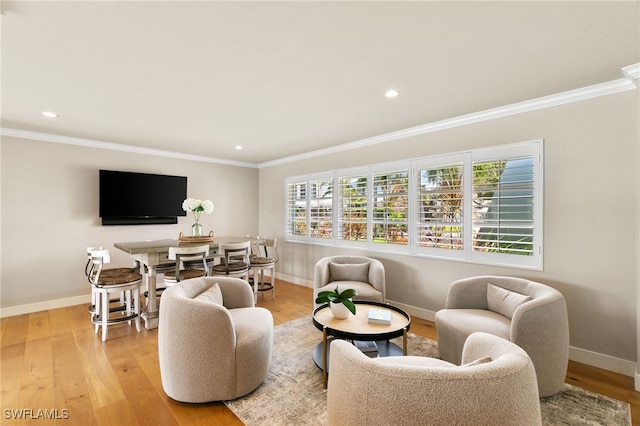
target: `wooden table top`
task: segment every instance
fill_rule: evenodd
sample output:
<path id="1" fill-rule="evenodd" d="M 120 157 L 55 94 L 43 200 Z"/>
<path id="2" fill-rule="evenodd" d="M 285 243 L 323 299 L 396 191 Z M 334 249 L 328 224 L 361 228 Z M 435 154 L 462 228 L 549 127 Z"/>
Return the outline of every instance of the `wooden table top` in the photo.
<path id="1" fill-rule="evenodd" d="M 382 340 L 388 338 L 396 337 L 402 334 L 403 329 L 409 329 L 411 321 L 410 315 L 397 307 L 388 304 L 376 302 L 355 301 L 356 307 L 356 315 L 350 315 L 345 319 L 338 319 L 334 318 L 328 305 L 321 306 L 314 311 L 313 317 L 314 325 L 321 331 L 325 326 L 329 335 L 355 339 L 360 339 L 364 337 L 369 337 L 373 340 Z M 370 309 L 385 309 L 390 311 L 391 315 L 391 325 L 375 324 L 368 323 L 368 314 Z"/>
<path id="2" fill-rule="evenodd" d="M 150 240 L 127 242 L 120 242 L 114 243 L 115 247 L 130 254 L 149 253 L 160 253 L 168 251 L 168 247 L 176 247 L 180 245 L 179 239 L 161 239 L 159 240 Z M 246 237 L 216 237 L 213 241 L 204 243 L 201 244 L 209 244 L 210 248 L 217 248 L 220 243 L 226 243 L 243 242 L 250 239 Z"/>

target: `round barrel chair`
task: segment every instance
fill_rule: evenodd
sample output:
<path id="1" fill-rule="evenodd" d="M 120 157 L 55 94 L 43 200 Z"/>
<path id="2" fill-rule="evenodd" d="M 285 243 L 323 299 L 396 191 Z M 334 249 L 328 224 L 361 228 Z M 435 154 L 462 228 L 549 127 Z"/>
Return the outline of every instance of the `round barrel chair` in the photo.
<path id="1" fill-rule="evenodd" d="M 349 288 L 355 289 L 358 293 L 352 300 L 385 302 L 386 298 L 385 270 L 383 264 L 377 259 L 361 256 L 348 256 L 330 256 L 318 260 L 314 268 L 314 279 L 313 298 L 315 308 L 320 305 L 315 303 L 318 292 L 334 290 L 337 286 L 342 290 Z"/>
<path id="2" fill-rule="evenodd" d="M 159 360 L 162 386 L 167 395 L 177 401 L 195 403 L 236 399 L 256 389 L 265 380 L 271 362 L 273 342 L 273 319 L 269 310 L 255 306 L 252 288 L 246 280 L 230 277 L 203 277 L 180 281 L 165 291 L 160 305 L 158 335 Z"/>
<path id="3" fill-rule="evenodd" d="M 494 334 L 515 343 L 526 351 L 535 366 L 540 396 L 545 397 L 559 392 L 563 387 L 567 372 L 569 349 L 569 331 L 567 310 L 564 297 L 559 291 L 547 285 L 521 278 L 502 276 L 476 276 L 455 281 L 451 284 L 447 296 L 445 309 L 438 311 L 435 316 L 439 351 L 441 359 L 460 365 L 464 345 L 468 336 L 478 331 Z"/>
<path id="4" fill-rule="evenodd" d="M 462 425 L 487 426 L 533 426 L 542 424 L 539 397 L 533 364 L 524 350 L 509 341 L 493 335 L 478 332 L 471 334 L 465 344 L 460 366 L 435 358 L 416 356 L 399 356 L 370 358 L 352 344 L 344 340 L 335 340 L 331 343 L 329 380 L 327 394 L 328 425 L 334 426 L 379 425 L 426 425 L 439 426 Z"/>

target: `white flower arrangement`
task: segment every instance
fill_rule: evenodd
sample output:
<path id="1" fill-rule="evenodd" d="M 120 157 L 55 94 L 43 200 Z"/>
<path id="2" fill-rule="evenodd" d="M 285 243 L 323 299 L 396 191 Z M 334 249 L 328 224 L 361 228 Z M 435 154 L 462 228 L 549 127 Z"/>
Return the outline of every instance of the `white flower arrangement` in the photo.
<path id="1" fill-rule="evenodd" d="M 183 211 L 190 211 L 194 213 L 195 217 L 197 213 L 197 216 L 199 219 L 200 213 L 204 212 L 208 214 L 212 213 L 214 209 L 214 204 L 209 200 L 201 200 L 192 198 L 188 198 L 183 201 L 182 205 Z"/>

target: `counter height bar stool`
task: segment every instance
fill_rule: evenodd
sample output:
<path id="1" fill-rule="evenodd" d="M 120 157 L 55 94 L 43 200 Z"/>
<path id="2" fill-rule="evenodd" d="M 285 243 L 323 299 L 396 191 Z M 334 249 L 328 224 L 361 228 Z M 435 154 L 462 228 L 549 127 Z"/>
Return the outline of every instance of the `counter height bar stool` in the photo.
<path id="1" fill-rule="evenodd" d="M 209 255 L 209 245 L 200 245 L 198 246 L 187 246 L 169 247 L 168 259 L 176 262 L 173 270 L 164 273 L 164 282 L 167 288 L 182 280 L 207 276 L 208 274 L 207 256 Z M 197 263 L 199 268 L 191 267 Z"/>
<path id="2" fill-rule="evenodd" d="M 257 237 L 253 240 L 252 247 L 253 245 L 252 253 L 250 257 L 250 266 L 253 271 L 253 280 L 254 296 L 257 302 L 257 294 L 271 291 L 272 295 L 272 299 L 275 299 L 275 279 L 274 275 L 275 269 L 275 265 L 278 261 L 277 244 L 277 238 L 267 239 Z M 270 277 L 270 281 L 265 283 L 265 271 L 269 271 Z"/>
<path id="3" fill-rule="evenodd" d="M 251 241 L 247 240 L 248 241 L 237 243 L 219 243 L 219 251 L 221 255 L 220 263 L 211 268 L 212 275 L 218 275 L 248 279 L 250 264 L 249 258 L 251 247 Z"/>
<path id="4" fill-rule="evenodd" d="M 85 267 L 85 275 L 88 279 L 95 265 L 92 260 L 91 252 L 97 250 L 102 250 L 102 246 L 93 246 L 93 245 L 86 248 L 87 260 Z M 133 267 L 128 268 L 126 267 L 120 267 L 116 268 L 103 268 L 101 272 L 103 276 L 107 275 L 122 274 L 133 272 L 137 272 L 137 268 Z M 88 309 L 92 319 L 98 313 L 96 310 L 96 298 L 97 293 L 94 287 L 92 285 L 91 303 Z M 120 302 L 118 306 L 110 307 L 110 312 L 122 311 L 126 309 L 124 295 L 121 293 L 119 299 L 110 300 L 111 303 L 119 301 Z"/>
<path id="5" fill-rule="evenodd" d="M 93 317 L 94 326 L 97 334 L 101 325 L 102 329 L 102 342 L 107 341 L 108 326 L 119 323 L 135 321 L 136 329 L 140 333 L 140 303 L 139 298 L 142 275 L 138 272 L 129 270 L 121 273 L 102 273 L 104 265 L 110 263 L 109 250 L 93 250 L 91 256 L 92 266 L 89 271 L 88 278 L 95 292 L 95 309 L 96 313 Z M 122 294 L 125 301 L 124 312 L 117 316 L 110 316 L 110 295 L 114 293 Z"/>

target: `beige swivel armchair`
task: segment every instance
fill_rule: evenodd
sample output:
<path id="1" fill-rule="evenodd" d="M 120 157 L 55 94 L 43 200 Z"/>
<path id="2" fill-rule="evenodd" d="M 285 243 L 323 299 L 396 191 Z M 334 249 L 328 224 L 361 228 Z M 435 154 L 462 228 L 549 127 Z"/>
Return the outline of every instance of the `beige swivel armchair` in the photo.
<path id="1" fill-rule="evenodd" d="M 272 354 L 273 338 L 273 317 L 267 309 L 255 307 L 253 291 L 248 283 L 242 279 L 227 277 L 204 277 L 182 281 L 169 288 L 164 292 L 160 306 L 158 334 L 159 364 L 163 389 L 168 396 L 178 401 L 194 403 L 235 399 L 256 389 L 264 380 L 268 372 Z"/>
<path id="2" fill-rule="evenodd" d="M 373 425 L 417 425 L 448 426 L 452 425 L 501 426 L 541 425 L 541 411 L 534 367 L 525 351 L 504 339 L 485 333 L 473 333 L 465 344 L 461 366 L 433 358 L 412 356 L 398 357 L 370 358 L 346 340 L 334 340 L 331 344 L 329 381 L 327 395 L 328 424 L 338 426 Z"/>
<path id="3" fill-rule="evenodd" d="M 442 359 L 457 364 L 461 362 L 464 343 L 468 336 L 475 331 L 487 332 L 511 341 L 525 350 L 531 359 L 535 367 L 541 397 L 553 395 L 561 390 L 565 380 L 568 363 L 569 343 L 569 331 L 567 311 L 564 297 L 560 292 L 547 285 L 520 278 L 500 276 L 479 276 L 459 280 L 452 283 L 447 296 L 446 308 L 437 312 L 435 317 L 440 355 Z"/>
<path id="4" fill-rule="evenodd" d="M 316 264 L 314 271 L 314 285 L 313 300 L 316 307 L 315 300 L 319 292 L 327 290 L 334 290 L 338 285 L 341 291 L 347 288 L 354 288 L 358 294 L 353 300 L 385 302 L 386 296 L 385 270 L 383 265 L 379 260 L 361 256 L 331 256 L 320 259 Z"/>

